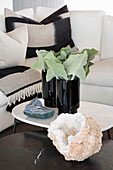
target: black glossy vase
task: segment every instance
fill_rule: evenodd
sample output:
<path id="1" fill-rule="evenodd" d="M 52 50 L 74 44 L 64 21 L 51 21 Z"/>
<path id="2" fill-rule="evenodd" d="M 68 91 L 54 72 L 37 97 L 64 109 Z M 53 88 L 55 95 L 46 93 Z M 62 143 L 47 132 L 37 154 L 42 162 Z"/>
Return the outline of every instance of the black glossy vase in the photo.
<path id="1" fill-rule="evenodd" d="M 45 106 L 50 107 L 56 107 L 56 78 L 54 78 L 48 82 L 46 81 L 46 71 L 44 72 L 43 70 L 42 72 L 42 97 L 44 100 L 44 102 Z"/>
<path id="2" fill-rule="evenodd" d="M 56 82 L 56 88 L 57 102 L 58 114 L 64 113 L 68 113 L 72 114 L 77 113 L 77 109 L 79 108 L 79 102 L 80 96 L 79 98 L 80 94 L 79 96 L 80 86 L 80 81 L 77 77 L 76 80 L 71 80 L 73 81 L 69 80 L 68 81 L 64 80 L 56 80 L 57 84 Z"/>

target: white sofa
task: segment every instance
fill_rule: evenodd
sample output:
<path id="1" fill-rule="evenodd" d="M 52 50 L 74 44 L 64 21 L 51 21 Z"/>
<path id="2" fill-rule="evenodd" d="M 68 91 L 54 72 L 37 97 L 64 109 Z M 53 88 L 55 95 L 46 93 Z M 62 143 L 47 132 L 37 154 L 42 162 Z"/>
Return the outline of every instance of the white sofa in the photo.
<path id="1" fill-rule="evenodd" d="M 70 11 L 71 24 L 72 28 L 72 37 L 75 43 L 76 47 L 80 50 L 84 48 L 95 48 L 100 51 L 100 55 L 95 57 L 95 64 L 92 66 L 91 71 L 89 75 L 86 80 L 81 82 L 81 88 L 80 92 L 81 96 L 81 100 L 94 102 L 96 103 L 100 103 L 113 106 L 113 75 L 112 77 L 113 71 L 113 46 L 112 48 L 113 40 L 113 18 L 112 16 L 108 16 L 102 11 Z M 4 103 L 0 104 L 0 131 L 4 130 L 5 129 L 13 124 L 13 119 L 11 113 L 7 112 L 6 113 L 5 107 L 6 109 L 6 102 L 4 99 Z M 55 11 L 54 9 L 50 9 L 42 7 L 38 7 L 36 11 L 36 18 L 39 22 L 40 21 L 48 15 Z M 26 59 L 25 64 L 25 65 L 29 66 L 33 64 L 36 59 L 37 58 L 33 58 L 29 59 Z M 1 94 L 0 98 L 0 102 L 3 101 L 4 96 Z"/>
<path id="2" fill-rule="evenodd" d="M 113 54 L 113 46 L 112 48 L 113 40 L 113 31 L 112 33 L 113 27 L 113 16 L 108 16 L 102 11 L 80 11 L 74 12 L 74 10 L 71 14 L 72 31 L 73 37 L 75 41 L 76 46 L 80 49 L 93 47 L 99 50 L 100 51 L 100 55 L 96 57 L 95 62 L 95 64 L 91 67 L 91 71 L 86 80 L 81 82 L 81 100 L 90 101 L 104 104 L 111 105 L 113 106 Z"/>
<path id="3" fill-rule="evenodd" d="M 81 91 L 80 96 L 81 94 L 81 100 L 88 101 L 105 104 L 113 106 L 113 54 L 113 45 L 112 47 L 113 41 L 113 16 L 107 16 L 104 11 L 70 11 L 71 24 L 72 30 L 72 37 L 75 43 L 76 47 L 80 50 L 84 48 L 95 48 L 100 51 L 100 55 L 96 57 L 94 61 L 96 63 L 91 67 L 91 71 L 86 80 L 81 82 Z M 42 7 L 38 7 L 36 11 L 37 20 L 40 21 L 48 15 L 55 11 L 55 10 Z"/>

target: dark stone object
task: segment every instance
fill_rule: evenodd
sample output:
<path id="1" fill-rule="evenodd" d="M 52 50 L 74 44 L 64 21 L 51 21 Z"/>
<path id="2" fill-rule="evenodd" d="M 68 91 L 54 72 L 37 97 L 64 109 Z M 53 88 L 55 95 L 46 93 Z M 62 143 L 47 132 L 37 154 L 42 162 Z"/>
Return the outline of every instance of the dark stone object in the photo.
<path id="1" fill-rule="evenodd" d="M 36 98 L 35 99 L 31 101 L 28 105 L 26 105 L 24 112 L 25 115 L 36 118 L 42 119 L 46 119 L 52 117 L 54 115 L 55 111 L 51 109 L 44 107 L 41 101 Z"/>
<path id="2" fill-rule="evenodd" d="M 79 94 L 80 85 L 80 81 L 77 77 L 76 79 L 71 81 L 72 80 L 65 81 L 67 80 L 57 80 L 56 83 L 57 81 L 56 85 L 57 91 L 56 89 L 57 101 L 57 105 L 58 111 L 59 113 L 57 114 L 66 113 L 71 113 L 69 114 L 77 113 L 77 109 L 79 108 L 80 95 Z"/>
<path id="3" fill-rule="evenodd" d="M 53 145 L 50 140 L 46 135 L 46 132 L 26 132 L 22 133 L 19 133 L 7 136 L 0 139 L 0 169 L 3 170 L 63 170 L 113 170 L 113 141 L 111 140 L 107 141 L 104 143 L 100 152 L 94 155 L 82 162 L 72 161 L 66 161 L 63 156 L 57 150 Z"/>
<path id="4" fill-rule="evenodd" d="M 50 107 L 56 107 L 56 78 L 54 78 L 48 82 L 46 82 L 46 70 L 45 73 L 43 70 L 42 72 L 42 97 L 44 100 L 44 102 L 45 106 Z"/>

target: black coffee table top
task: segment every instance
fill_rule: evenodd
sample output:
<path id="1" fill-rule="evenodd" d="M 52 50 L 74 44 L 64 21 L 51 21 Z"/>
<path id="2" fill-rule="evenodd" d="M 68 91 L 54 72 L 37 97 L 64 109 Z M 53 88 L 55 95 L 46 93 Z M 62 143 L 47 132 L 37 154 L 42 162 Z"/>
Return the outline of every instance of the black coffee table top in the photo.
<path id="1" fill-rule="evenodd" d="M 58 152 L 46 135 L 46 133 L 42 132 L 26 132 L 22 133 L 19 133 L 11 135 L 8 136 L 0 139 L 0 170 L 113 170 L 113 141 L 106 141 L 103 145 L 102 150 L 98 153 L 92 156 L 86 160 L 82 162 L 72 161 L 65 161 L 64 157 Z"/>

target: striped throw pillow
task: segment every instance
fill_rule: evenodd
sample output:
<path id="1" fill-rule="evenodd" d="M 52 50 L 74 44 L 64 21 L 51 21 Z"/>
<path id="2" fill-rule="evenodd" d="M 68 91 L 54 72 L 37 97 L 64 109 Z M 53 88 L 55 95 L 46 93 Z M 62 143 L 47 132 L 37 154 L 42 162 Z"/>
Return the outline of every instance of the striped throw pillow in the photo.
<path id="1" fill-rule="evenodd" d="M 56 11 L 52 14 L 40 22 L 38 22 L 29 18 L 19 15 L 16 13 L 8 9 L 5 9 L 5 18 L 6 28 L 7 32 L 11 31 L 20 26 L 20 25 L 27 24 L 28 30 L 28 36 L 29 38 L 28 42 L 28 46 L 26 56 L 26 58 L 36 57 L 36 50 L 44 49 L 47 50 L 53 50 L 56 52 L 58 52 L 61 48 L 66 46 L 69 45 L 72 47 L 74 47 L 74 43 L 71 37 L 71 29 L 69 12 L 67 6 L 64 6 Z"/>

